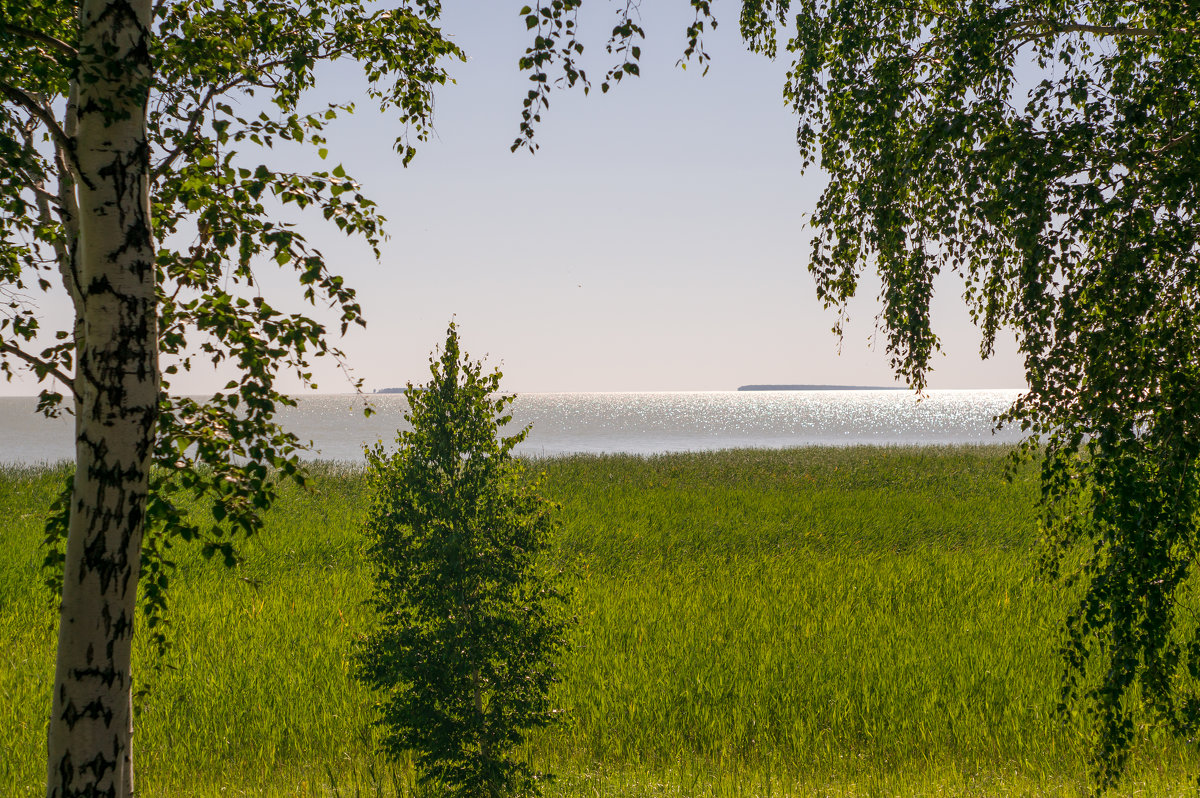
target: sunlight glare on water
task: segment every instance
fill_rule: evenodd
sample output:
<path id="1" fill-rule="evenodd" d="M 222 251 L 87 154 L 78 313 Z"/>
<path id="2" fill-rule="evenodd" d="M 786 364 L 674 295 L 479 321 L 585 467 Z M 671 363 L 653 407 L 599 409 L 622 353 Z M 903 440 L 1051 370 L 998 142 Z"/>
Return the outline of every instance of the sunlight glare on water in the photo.
<path id="1" fill-rule="evenodd" d="M 779 448 L 809 445 L 897 445 L 1014 443 L 1020 434 L 1008 429 L 993 434 L 993 418 L 1008 407 L 1020 393 L 1015 390 L 931 391 L 920 401 L 909 391 L 819 391 L 670 392 L 654 393 L 549 393 L 519 395 L 510 431 L 532 423 L 532 433 L 518 451 L 537 456 L 576 453 L 655 453 L 751 447 Z M 361 461 L 363 446 L 383 440 L 390 449 L 406 403 L 400 394 L 322 395 L 301 398 L 299 407 L 280 412 L 280 421 L 304 440 L 313 442 L 317 459 Z M 0 398 L 0 463 L 54 462 L 72 457 L 71 420 L 46 420 L 34 415 L 34 398 Z M 364 401 L 377 408 L 372 418 L 362 417 Z"/>
<path id="2" fill-rule="evenodd" d="M 535 425 L 525 448 L 532 453 L 550 455 L 571 452 L 628 452 L 640 454 L 747 447 L 776 448 L 806 445 L 997 443 L 1017 440 L 1010 432 L 992 435 L 993 418 L 1009 406 L 1019 393 L 1015 391 L 933 391 L 920 401 L 908 391 L 749 391 L 743 392 L 540 394 L 519 397 L 514 420 Z"/>

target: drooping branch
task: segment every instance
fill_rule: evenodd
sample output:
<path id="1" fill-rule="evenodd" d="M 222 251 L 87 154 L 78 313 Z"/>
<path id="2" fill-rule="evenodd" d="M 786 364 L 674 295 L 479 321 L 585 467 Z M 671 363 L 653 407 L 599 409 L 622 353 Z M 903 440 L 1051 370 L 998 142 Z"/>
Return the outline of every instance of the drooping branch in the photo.
<path id="1" fill-rule="evenodd" d="M 0 342 L 0 353 L 10 354 L 27 363 L 39 378 L 49 375 L 53 376 L 57 379 L 74 394 L 75 387 L 73 378 L 67 375 L 54 365 L 28 353 L 18 347 L 6 342 Z"/>
<path id="2" fill-rule="evenodd" d="M 10 34 L 46 45 L 53 48 L 70 59 L 78 58 L 78 51 L 68 43 L 42 32 L 7 23 L 0 23 L 0 29 Z"/>
<path id="3" fill-rule="evenodd" d="M 68 136 L 50 111 L 29 94 L 20 89 L 0 80 L 0 95 L 23 108 L 34 117 L 46 126 L 60 150 L 70 153 L 74 152 L 73 140 Z"/>

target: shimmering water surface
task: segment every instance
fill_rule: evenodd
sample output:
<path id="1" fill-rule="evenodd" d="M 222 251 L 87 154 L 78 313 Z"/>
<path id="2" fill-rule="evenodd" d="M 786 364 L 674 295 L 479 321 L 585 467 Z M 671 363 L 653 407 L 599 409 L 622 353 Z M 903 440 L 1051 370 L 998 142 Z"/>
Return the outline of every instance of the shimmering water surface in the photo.
<path id="1" fill-rule="evenodd" d="M 1019 393 L 1014 390 L 931 391 L 921 401 L 907 391 L 801 391 L 521 394 L 516 401 L 514 425 L 533 424 L 533 431 L 520 450 L 533 455 L 620 452 L 643 454 L 750 447 L 779 448 L 807 445 L 904 445 L 1015 442 L 1019 435 L 1010 429 L 993 434 L 993 418 L 1009 406 Z M 299 407 L 282 412 L 280 420 L 315 448 L 314 458 L 361 461 L 363 446 L 381 440 L 392 443 L 405 405 L 401 395 L 331 395 L 303 397 Z M 45 420 L 34 414 L 34 398 L 0 398 L 0 463 L 39 463 L 70 458 L 73 454 L 71 420 Z M 368 419 L 361 414 L 364 401 L 370 402 L 378 411 Z"/>

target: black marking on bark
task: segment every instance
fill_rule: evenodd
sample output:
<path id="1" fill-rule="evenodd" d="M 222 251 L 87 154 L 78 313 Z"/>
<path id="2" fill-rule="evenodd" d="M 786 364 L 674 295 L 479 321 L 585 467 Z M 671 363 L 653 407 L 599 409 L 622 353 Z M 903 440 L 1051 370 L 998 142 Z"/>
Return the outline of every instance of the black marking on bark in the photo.
<path id="1" fill-rule="evenodd" d="M 72 504 L 72 530 L 77 536 L 73 567 L 78 569 L 77 610 L 87 609 L 87 624 L 76 626 L 88 642 L 85 660 L 77 646 L 63 663 L 64 682 L 57 691 L 60 729 L 102 724 L 110 733 L 76 748 L 74 736 L 63 738 L 66 747 L 55 750 L 58 782 L 51 784 L 50 794 L 59 798 L 122 796 L 118 790 L 132 753 L 128 737 L 129 658 L 149 469 L 157 411 L 157 387 L 153 234 L 144 183 L 149 171 L 149 144 L 137 119 L 145 114 L 151 73 L 149 31 L 130 0 L 108 0 L 104 5 L 90 5 L 82 26 L 88 33 L 86 52 L 81 52 L 79 118 L 90 135 L 81 182 L 96 193 L 89 196 L 88 222 L 102 226 L 96 239 L 115 242 L 108 251 L 81 253 L 72 247 L 70 277 L 78 289 L 76 344 L 77 443 L 81 454 Z M 91 147 L 101 136 L 109 141 Z"/>
<path id="2" fill-rule="evenodd" d="M 71 669 L 70 674 L 81 681 L 86 679 L 100 681 L 106 688 L 118 683 L 125 683 L 123 671 L 111 665 L 101 667 L 97 666 Z"/>
<path id="3" fill-rule="evenodd" d="M 96 295 L 103 294 L 116 294 L 107 274 L 102 274 L 93 278 L 87 286 L 85 290 L 85 297 L 89 299 Z"/>
<path id="4" fill-rule="evenodd" d="M 102 528 L 88 543 L 85 547 L 79 578 L 81 583 L 89 576 L 93 576 L 99 580 L 101 594 L 107 594 L 112 584 L 130 566 L 126 551 L 109 553 L 106 546 L 107 540 Z"/>
<path id="5" fill-rule="evenodd" d="M 102 615 L 105 623 L 107 640 L 106 647 L 106 656 L 109 661 L 113 661 L 115 654 L 114 649 L 117 643 L 132 638 L 133 632 L 133 622 L 122 608 L 115 620 L 111 617 L 110 604 L 105 604 Z"/>
<path id="6" fill-rule="evenodd" d="M 92 798 L 92 796 L 116 796 L 116 788 L 115 784 L 104 790 L 97 789 L 94 785 L 102 781 L 109 770 L 116 771 L 120 758 L 119 754 L 112 758 L 106 757 L 103 753 L 98 752 L 91 760 L 82 762 L 79 768 L 80 771 L 91 771 L 92 777 L 92 784 L 83 791 L 68 794 L 82 798 Z M 115 747 L 119 747 L 119 743 L 115 743 Z"/>
<path id="7" fill-rule="evenodd" d="M 100 721 L 106 729 L 111 728 L 115 712 L 100 697 L 83 705 L 82 709 L 77 708 L 74 702 L 66 702 L 60 715 L 60 719 L 64 722 L 68 729 L 73 729 L 82 720 L 89 720 Z M 82 673 L 90 676 L 89 671 L 99 669 L 83 669 Z"/>

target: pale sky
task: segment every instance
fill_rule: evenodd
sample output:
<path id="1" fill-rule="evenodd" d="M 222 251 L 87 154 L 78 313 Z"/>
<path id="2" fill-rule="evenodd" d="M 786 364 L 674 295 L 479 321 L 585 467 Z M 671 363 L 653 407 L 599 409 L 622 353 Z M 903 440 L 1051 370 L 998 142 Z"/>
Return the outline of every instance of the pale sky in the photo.
<path id="1" fill-rule="evenodd" d="M 627 80 L 609 94 L 557 93 L 538 133 L 539 153 L 510 152 L 528 82 L 515 66 L 527 42 L 518 2 L 450 3 L 445 26 L 471 58 L 437 96 L 434 137 L 406 170 L 390 147 L 397 129 L 364 98 L 357 113 L 331 129 L 327 167 L 340 161 L 380 206 L 391 236 L 380 263 L 311 214 L 303 229 L 358 292 L 369 325 L 340 341 L 350 366 L 370 390 L 426 380 L 428 356 L 455 315 L 466 350 L 503 367 L 505 389 L 515 391 L 729 390 L 746 383 L 894 384 L 882 339 L 874 343 L 878 283 L 864 280 L 841 346 L 830 330 L 837 317 L 821 307 L 806 268 L 811 231 L 804 225 L 825 181 L 816 168 L 804 175 L 794 139 L 796 121 L 780 97 L 787 61 L 770 62 L 741 48 L 733 5 L 714 4 L 723 24 L 707 41 L 714 60 L 707 76 L 676 68 L 689 15 L 685 3 L 646 10 L 641 78 Z M 961 286 L 950 276 L 935 303 L 935 329 L 945 346 L 929 382 L 931 388 L 1008 388 L 1024 386 L 1022 365 L 1009 336 L 987 362 L 978 357 L 979 337 L 960 301 Z M 594 0 L 583 22 L 598 85 L 612 7 Z M 356 70 L 331 68 L 311 107 L 362 94 Z M 198 373 L 174 382 L 177 392 L 202 393 L 220 388 L 229 374 Z M 316 364 L 320 392 L 346 392 L 350 385 L 335 365 Z M 292 295 L 289 276 L 262 274 L 264 296 Z M 30 379 L 0 385 L 0 395 L 32 395 L 37 387 Z M 49 314 L 63 313 L 63 303 L 45 301 Z"/>

